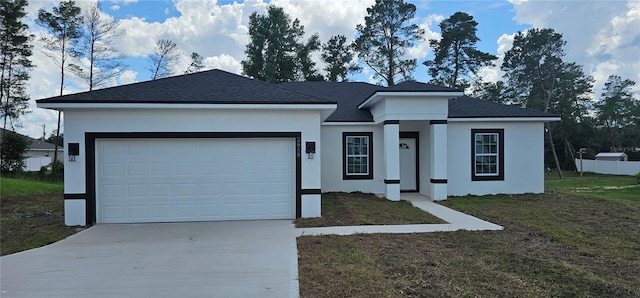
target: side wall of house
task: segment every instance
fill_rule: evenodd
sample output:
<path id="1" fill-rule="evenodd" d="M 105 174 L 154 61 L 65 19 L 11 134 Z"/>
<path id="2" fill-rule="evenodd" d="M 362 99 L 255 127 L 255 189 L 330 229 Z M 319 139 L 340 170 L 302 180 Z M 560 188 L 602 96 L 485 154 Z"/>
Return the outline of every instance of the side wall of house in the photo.
<path id="1" fill-rule="evenodd" d="M 507 194 L 530 193 L 544 193 L 544 128 L 542 122 L 458 122 L 448 121 L 448 196 L 460 196 L 470 194 L 479 195 L 503 193 Z M 504 129 L 504 181 L 473 181 L 471 176 L 472 166 L 471 129 Z"/>
<path id="2" fill-rule="evenodd" d="M 338 191 L 347 192 L 358 191 L 383 195 L 385 191 L 384 178 L 385 169 L 384 166 L 384 140 L 383 125 L 322 125 L 321 137 L 321 142 L 324 146 L 321 154 L 323 162 L 322 169 L 322 192 L 334 192 Z M 343 160 L 343 147 L 342 132 L 373 132 L 373 179 L 363 180 L 343 180 L 343 173 L 344 169 Z"/>
<path id="3" fill-rule="evenodd" d="M 166 109 L 96 109 L 94 110 L 65 110 L 65 148 L 70 143 L 80 143 L 80 154 L 73 163 L 65 158 L 65 208 L 67 215 L 66 220 L 68 225 L 76 225 L 80 222 L 84 222 L 85 214 L 83 205 L 86 198 L 86 178 L 85 133 L 116 132 L 204 132 L 208 133 L 223 132 L 301 132 L 301 143 L 303 147 L 306 142 L 316 142 L 316 158 L 308 159 L 302 147 L 301 170 L 301 188 L 312 190 L 321 188 L 321 168 L 323 149 L 320 132 L 320 110 L 258 110 Z M 320 216 L 320 194 L 302 195 L 302 214 L 309 217 Z"/>

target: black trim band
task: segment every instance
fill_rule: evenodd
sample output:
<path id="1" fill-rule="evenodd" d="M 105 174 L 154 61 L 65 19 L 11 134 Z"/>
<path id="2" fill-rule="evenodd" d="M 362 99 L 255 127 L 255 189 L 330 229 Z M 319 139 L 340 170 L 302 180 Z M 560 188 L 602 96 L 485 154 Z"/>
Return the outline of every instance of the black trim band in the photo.
<path id="1" fill-rule="evenodd" d="M 430 123 L 430 125 L 443 124 L 447 124 L 447 120 L 431 120 Z"/>
<path id="2" fill-rule="evenodd" d="M 383 123 L 383 125 L 394 124 L 399 124 L 399 120 L 385 120 Z"/>
<path id="3" fill-rule="evenodd" d="M 384 183 L 387 184 L 400 184 L 400 180 L 399 179 L 395 180 L 397 179 L 384 179 Z"/>
<path id="4" fill-rule="evenodd" d="M 304 195 L 318 195 L 322 194 L 322 193 L 321 189 L 301 189 L 301 194 Z"/>
<path id="5" fill-rule="evenodd" d="M 448 184 L 447 179 L 432 179 L 434 178 L 430 179 L 430 183 L 435 184 Z"/>
<path id="6" fill-rule="evenodd" d="M 85 193 L 80 193 L 66 194 L 65 192 L 64 196 L 64 200 L 86 200 L 87 196 Z"/>

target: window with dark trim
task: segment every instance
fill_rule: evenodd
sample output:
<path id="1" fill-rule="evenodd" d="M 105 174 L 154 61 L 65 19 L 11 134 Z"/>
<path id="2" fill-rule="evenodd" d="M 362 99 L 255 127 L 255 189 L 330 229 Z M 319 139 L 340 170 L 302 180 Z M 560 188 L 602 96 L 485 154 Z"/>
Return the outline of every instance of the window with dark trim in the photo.
<path id="1" fill-rule="evenodd" d="M 356 179 L 373 179 L 373 141 L 372 132 L 343 132 L 343 180 Z"/>
<path id="2" fill-rule="evenodd" d="M 504 129 L 471 129 L 471 157 L 472 163 L 471 167 L 472 181 L 504 180 Z"/>

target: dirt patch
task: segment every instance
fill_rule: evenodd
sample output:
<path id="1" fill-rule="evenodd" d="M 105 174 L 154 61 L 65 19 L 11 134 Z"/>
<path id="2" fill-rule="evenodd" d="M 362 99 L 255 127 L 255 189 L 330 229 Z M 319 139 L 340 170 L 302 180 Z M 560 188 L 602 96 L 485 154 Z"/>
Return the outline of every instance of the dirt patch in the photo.
<path id="1" fill-rule="evenodd" d="M 21 194 L 19 195 L 5 195 L 0 198 L 0 254 L 5 255 L 46 245 L 63 239 L 77 232 L 82 229 L 64 226 L 64 201 L 62 193 L 57 192 L 55 193 Z"/>
<path id="2" fill-rule="evenodd" d="M 458 198 L 447 201 L 447 205 L 505 226 L 505 231 L 470 232 L 466 231 L 416 234 L 381 234 L 342 236 L 302 237 L 298 239 L 301 297 L 558 297 L 640 297 L 640 212 L 637 205 L 599 199 L 585 198 L 574 195 L 556 194 L 551 195 L 498 196 L 490 197 Z M 349 272 L 359 272 L 358 278 L 347 278 Z"/>
<path id="3" fill-rule="evenodd" d="M 412 224 L 440 224 L 446 222 L 420 209 L 415 207 L 409 201 L 404 201 L 394 202 L 371 194 L 356 192 L 349 193 L 337 192 L 332 193 L 326 193 L 322 195 L 321 209 L 322 217 L 316 218 L 302 218 L 295 221 L 297 227 L 351 226 L 358 225 L 389 225 Z"/>

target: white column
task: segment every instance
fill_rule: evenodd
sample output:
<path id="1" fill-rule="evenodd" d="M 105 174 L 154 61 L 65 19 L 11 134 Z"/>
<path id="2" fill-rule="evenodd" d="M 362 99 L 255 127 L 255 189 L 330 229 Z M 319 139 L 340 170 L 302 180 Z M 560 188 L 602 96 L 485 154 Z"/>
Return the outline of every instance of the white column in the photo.
<path id="1" fill-rule="evenodd" d="M 431 154 L 430 159 L 430 176 L 431 198 L 434 200 L 445 200 L 447 197 L 447 120 L 432 120 L 430 123 L 430 150 Z"/>
<path id="2" fill-rule="evenodd" d="M 386 172 L 384 180 L 385 186 L 385 194 L 387 199 L 393 201 L 400 201 L 400 176 L 399 153 L 399 121 L 395 120 L 388 120 L 384 122 L 384 160 Z"/>

